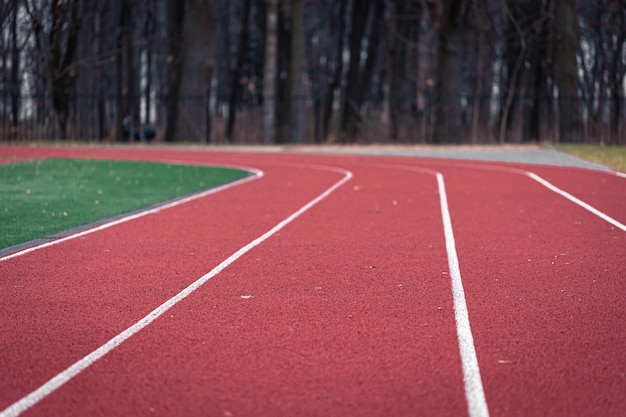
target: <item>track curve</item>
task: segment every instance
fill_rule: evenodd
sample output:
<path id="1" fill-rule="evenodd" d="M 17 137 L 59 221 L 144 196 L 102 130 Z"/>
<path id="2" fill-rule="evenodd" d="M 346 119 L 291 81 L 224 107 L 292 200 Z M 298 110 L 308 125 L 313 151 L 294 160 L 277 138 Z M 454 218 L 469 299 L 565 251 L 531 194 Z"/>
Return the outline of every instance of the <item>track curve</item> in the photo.
<path id="1" fill-rule="evenodd" d="M 252 166 L 265 172 L 265 177 L 183 205 L 0 263 L 0 284 L 5 295 L 1 307 L 0 369 L 0 413 L 58 373 L 121 332 L 341 180 L 343 174 L 319 166 L 331 166 L 350 171 L 353 177 L 270 237 L 237 258 L 216 276 L 156 320 L 27 410 L 23 415 L 323 415 L 352 416 L 398 415 L 455 416 L 470 413 L 464 389 L 438 187 L 432 176 L 415 173 L 426 168 L 443 173 L 477 355 L 490 415 L 623 415 L 626 411 L 623 347 L 626 337 L 624 294 L 626 273 L 624 232 L 526 177 L 483 167 L 529 170 L 623 223 L 626 188 L 621 177 L 578 169 L 404 158 L 232 152 L 101 148 L 10 148 L 16 157 L 52 156 L 135 159 Z"/>

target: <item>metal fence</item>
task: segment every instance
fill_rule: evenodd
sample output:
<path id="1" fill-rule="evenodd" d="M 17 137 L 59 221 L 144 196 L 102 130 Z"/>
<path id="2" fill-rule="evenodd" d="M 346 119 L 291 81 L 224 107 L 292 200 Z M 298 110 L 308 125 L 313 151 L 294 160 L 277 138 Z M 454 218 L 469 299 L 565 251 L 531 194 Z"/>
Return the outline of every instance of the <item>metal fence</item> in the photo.
<path id="1" fill-rule="evenodd" d="M 509 103 L 500 97 L 467 95 L 439 99 L 444 105 L 459 106 L 458 135 L 443 140 L 452 143 L 516 143 L 546 141 L 560 141 L 564 127 L 559 121 L 575 113 L 580 113 L 580 124 L 574 127 L 576 140 L 588 143 L 626 144 L 626 101 L 624 96 L 595 98 L 591 101 L 581 97 L 567 101 L 572 107 L 560 116 L 558 102 L 552 97 L 514 97 Z M 137 135 L 131 134 L 129 140 L 141 139 L 146 126 L 155 132 L 154 141 L 165 141 L 167 97 L 154 96 L 148 102 L 137 98 L 133 116 L 117 114 L 116 107 L 119 101 L 113 96 L 75 95 L 71 98 L 66 127 L 66 139 L 73 141 L 96 142 L 112 142 L 124 139 L 122 121 L 130 119 Z M 382 97 L 366 100 L 360 108 L 357 141 L 363 143 L 433 143 L 436 118 L 435 100 L 428 94 L 395 97 Z M 0 141 L 6 142 L 53 141 L 61 139 L 61 131 L 51 97 L 37 96 L 18 96 L 16 111 L 8 94 L 0 95 Z M 190 142 L 226 143 L 227 100 L 205 95 L 179 97 L 179 125 L 191 132 L 186 139 Z M 332 117 L 325 127 L 322 118 L 322 97 L 308 96 L 290 99 L 280 105 L 294 107 L 296 100 L 304 101 L 306 126 L 304 135 L 306 143 L 335 142 L 340 140 L 341 102 L 337 99 L 332 105 Z M 249 100 L 237 106 L 233 143 L 252 144 L 262 142 L 263 109 L 259 100 Z M 201 112 L 186 113 L 185 108 L 204 108 Z M 507 116 L 507 123 L 503 126 L 502 119 Z M 282 137 L 282 141 L 289 142 L 289 137 Z"/>

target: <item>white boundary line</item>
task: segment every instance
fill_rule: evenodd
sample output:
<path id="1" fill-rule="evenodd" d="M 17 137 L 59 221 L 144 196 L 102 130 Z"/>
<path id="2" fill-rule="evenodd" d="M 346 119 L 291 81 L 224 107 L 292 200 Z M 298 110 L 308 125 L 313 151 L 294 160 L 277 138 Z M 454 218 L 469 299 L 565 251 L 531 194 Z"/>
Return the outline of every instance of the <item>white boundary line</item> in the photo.
<path id="1" fill-rule="evenodd" d="M 486 401 L 469 320 L 469 316 L 462 282 L 449 210 L 443 174 L 434 170 L 420 167 L 398 166 L 390 166 L 388 168 L 402 168 L 432 175 L 436 175 L 439 189 L 440 201 L 451 280 L 458 340 L 463 370 L 466 398 L 468 402 L 468 409 L 470 417 L 489 417 L 488 407 Z M 454 165 L 471 169 L 491 170 L 525 176 L 535 181 L 551 191 L 565 198 L 596 216 L 621 230 L 626 231 L 625 225 L 590 205 L 554 185 L 533 172 L 522 169 L 492 165 L 464 163 L 459 163 Z M 626 176 L 617 174 L 621 177 Z"/>
<path id="2" fill-rule="evenodd" d="M 338 188 L 351 179 L 353 174 L 349 171 L 336 168 L 326 167 L 331 171 L 343 173 L 344 177 L 315 198 L 272 228 L 237 251 L 206 274 L 194 282 L 176 295 L 165 302 L 139 321 L 111 339 L 106 343 L 52 378 L 37 389 L 16 402 L 1 412 L 0 417 L 16 417 L 36 404 L 125 341 L 149 325 L 155 320 L 223 270 L 252 249 L 265 241 L 308 210 L 327 197 Z"/>
<path id="3" fill-rule="evenodd" d="M 254 175 L 232 182 L 192 195 L 155 208 L 133 214 L 111 221 L 95 227 L 48 242 L 33 246 L 5 256 L 0 257 L 1 262 L 27 254 L 34 251 L 56 245 L 71 240 L 93 233 L 130 221 L 174 207 L 199 199 L 260 178 L 264 176 L 263 171 L 251 168 L 235 167 L 228 167 L 248 171 Z"/>
<path id="4" fill-rule="evenodd" d="M 489 413 L 484 391 L 470 323 L 466 300 L 462 281 L 450 214 L 448 206 L 446 189 L 443 175 L 439 171 L 436 175 L 439 193 L 441 209 L 452 288 L 458 342 L 461 359 L 466 398 L 468 403 L 468 410 L 470 417 L 488 417 Z"/>
<path id="5" fill-rule="evenodd" d="M 499 172 L 505 172 L 525 176 L 535 181 L 551 191 L 565 198 L 571 202 L 577 205 L 603 220 L 623 231 L 626 232 L 626 226 L 622 223 L 580 199 L 563 190 L 531 171 L 523 169 L 494 165 L 463 163 L 454 163 L 453 166 L 469 169 L 489 170 Z M 604 173 L 604 171 L 591 171 L 594 172 Z M 626 177 L 626 174 L 620 175 L 620 177 Z M 620 174 L 620 173 L 613 171 L 614 174 Z"/>
<path id="6" fill-rule="evenodd" d="M 469 318 L 468 309 L 463 286 L 459 263 L 445 186 L 443 173 L 432 169 L 403 165 L 374 165 L 381 168 L 411 171 L 436 177 L 439 197 L 450 276 L 458 344 L 461 361 L 465 393 L 470 417 L 488 417 L 489 413 L 483 386 Z"/>
<path id="7" fill-rule="evenodd" d="M 625 232 L 626 232 L 626 225 L 625 225 L 590 205 L 555 186 L 541 177 L 529 171 L 525 171 L 525 175 L 534 180 L 555 193 L 560 195 L 590 212 L 605 221 Z"/>

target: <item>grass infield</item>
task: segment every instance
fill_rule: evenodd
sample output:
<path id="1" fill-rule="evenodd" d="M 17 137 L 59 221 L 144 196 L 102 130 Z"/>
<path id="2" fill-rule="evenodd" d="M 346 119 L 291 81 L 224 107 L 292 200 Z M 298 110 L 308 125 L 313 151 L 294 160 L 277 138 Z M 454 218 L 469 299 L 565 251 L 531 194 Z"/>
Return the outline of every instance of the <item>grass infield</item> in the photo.
<path id="1" fill-rule="evenodd" d="M 153 204 L 236 180 L 248 176 L 247 172 L 233 169 L 141 162 L 65 159 L 47 159 L 41 160 L 0 165 L 0 249 L 5 248 L 144 207 Z"/>

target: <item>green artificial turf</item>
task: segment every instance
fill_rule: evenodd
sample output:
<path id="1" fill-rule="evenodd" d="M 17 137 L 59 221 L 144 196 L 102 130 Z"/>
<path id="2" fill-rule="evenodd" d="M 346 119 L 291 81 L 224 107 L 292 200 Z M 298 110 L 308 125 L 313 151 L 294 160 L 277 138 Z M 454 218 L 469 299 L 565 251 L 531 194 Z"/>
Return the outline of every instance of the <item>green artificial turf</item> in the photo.
<path id="1" fill-rule="evenodd" d="M 245 177 L 249 173 L 239 170 L 209 167 L 163 164 L 159 163 L 68 159 L 47 159 L 35 161 L 6 164 L 0 164 L 0 248 L 4 248 L 143 207 Z"/>

